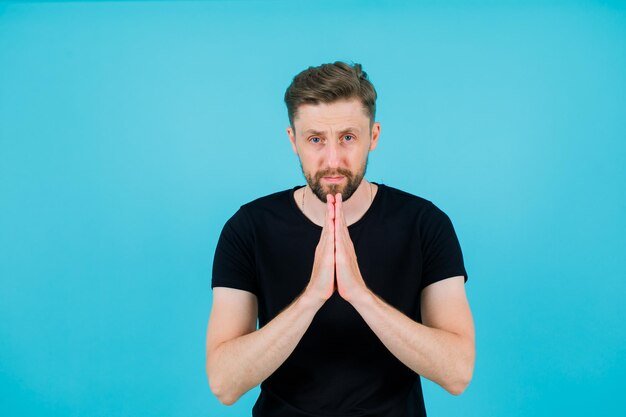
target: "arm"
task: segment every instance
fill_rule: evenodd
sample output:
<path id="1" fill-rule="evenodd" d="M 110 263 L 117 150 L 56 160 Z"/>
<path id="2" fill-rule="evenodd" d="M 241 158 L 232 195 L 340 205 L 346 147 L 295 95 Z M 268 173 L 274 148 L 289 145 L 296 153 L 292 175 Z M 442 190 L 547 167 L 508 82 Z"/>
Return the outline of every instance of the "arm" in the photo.
<path id="1" fill-rule="evenodd" d="M 422 291 L 421 302 L 422 324 L 416 322 L 391 306 L 369 291 L 364 292 L 359 296 L 354 298 L 351 303 L 391 353 L 413 371 L 435 382 L 454 395 L 460 395 L 468 385 L 472 376 L 475 357 L 475 341 L 473 321 L 465 293 L 463 276 L 458 276 L 439 281 L 428 286 Z"/>
<path id="2" fill-rule="evenodd" d="M 435 382 L 454 395 L 460 395 L 470 382 L 473 371 L 475 354 L 473 321 L 465 293 L 463 276 L 452 277 L 430 284 L 421 291 L 421 314 L 423 324 L 416 322 L 382 300 L 367 288 L 360 273 L 354 247 L 347 228 L 340 193 L 336 197 L 336 252 L 337 286 L 340 295 L 352 305 L 392 354 L 413 371 Z"/>
<path id="3" fill-rule="evenodd" d="M 208 327 L 206 351 L 207 355 L 206 370 L 211 390 L 223 404 L 230 405 L 236 402 L 243 394 L 259 384 L 274 372 L 289 356 L 309 326 L 321 304 L 304 293 L 264 327 L 256 331 L 257 309 L 257 299 L 255 295 L 246 291 L 216 286 L 214 290 L 214 299 Z"/>
<path id="4" fill-rule="evenodd" d="M 256 331 L 256 321 L 258 312 L 257 299 L 255 295 L 247 291 L 221 287 L 214 288 L 214 299 L 207 332 L 206 355 L 206 370 L 211 390 L 223 404 L 231 405 L 246 392 L 270 376 L 290 355 L 308 328 L 316 313 L 324 303 L 334 293 L 334 209 L 332 205 L 333 199 L 329 195 L 326 223 L 322 231 L 315 255 L 311 279 L 305 291 L 285 309 L 262 328 Z"/>

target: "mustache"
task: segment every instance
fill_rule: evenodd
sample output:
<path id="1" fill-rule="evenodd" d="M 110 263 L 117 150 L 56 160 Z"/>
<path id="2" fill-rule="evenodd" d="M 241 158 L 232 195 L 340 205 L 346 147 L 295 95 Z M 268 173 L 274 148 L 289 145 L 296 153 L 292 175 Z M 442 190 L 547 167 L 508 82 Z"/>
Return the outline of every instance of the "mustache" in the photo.
<path id="1" fill-rule="evenodd" d="M 352 174 L 349 170 L 341 168 L 336 168 L 338 169 L 326 169 L 318 172 L 315 176 L 317 180 L 321 179 L 322 177 L 337 176 L 344 176 L 348 178 L 352 178 Z"/>

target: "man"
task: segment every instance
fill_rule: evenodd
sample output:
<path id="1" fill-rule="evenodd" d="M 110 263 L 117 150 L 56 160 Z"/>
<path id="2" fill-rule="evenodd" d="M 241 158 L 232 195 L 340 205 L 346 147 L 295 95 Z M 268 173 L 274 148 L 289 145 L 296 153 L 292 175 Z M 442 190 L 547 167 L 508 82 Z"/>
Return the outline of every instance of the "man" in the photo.
<path id="1" fill-rule="evenodd" d="M 374 122 L 376 93 L 361 66 L 338 62 L 309 68 L 296 76 L 284 95 L 291 125 L 286 129 L 293 150 L 299 158 L 307 185 L 269 195 L 242 206 L 223 228 L 216 250 L 213 268 L 213 304 L 207 332 L 206 368 L 211 390 L 222 403 L 230 405 L 250 389 L 261 383 L 261 393 L 253 409 L 253 416 L 426 416 L 419 375 L 429 378 L 454 395 L 463 393 L 473 374 L 475 351 L 473 322 L 464 287 L 467 277 L 458 240 L 448 216 L 428 200 L 364 179 L 368 155 L 378 144 L 381 124 Z"/>

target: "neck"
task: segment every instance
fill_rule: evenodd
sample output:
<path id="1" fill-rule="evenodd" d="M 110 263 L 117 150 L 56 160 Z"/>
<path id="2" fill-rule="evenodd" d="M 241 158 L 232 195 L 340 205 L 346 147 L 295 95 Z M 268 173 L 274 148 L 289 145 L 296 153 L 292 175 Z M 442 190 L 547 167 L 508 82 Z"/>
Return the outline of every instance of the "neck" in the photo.
<path id="1" fill-rule="evenodd" d="M 369 208 L 377 191 L 377 186 L 364 179 L 363 179 L 357 189 L 349 199 L 343 203 L 343 206 L 347 224 L 350 225 L 359 220 Z M 315 196 L 308 185 L 300 190 L 299 199 L 296 195 L 296 200 L 300 208 L 309 219 L 319 225 L 323 227 L 326 213 L 326 205 Z"/>

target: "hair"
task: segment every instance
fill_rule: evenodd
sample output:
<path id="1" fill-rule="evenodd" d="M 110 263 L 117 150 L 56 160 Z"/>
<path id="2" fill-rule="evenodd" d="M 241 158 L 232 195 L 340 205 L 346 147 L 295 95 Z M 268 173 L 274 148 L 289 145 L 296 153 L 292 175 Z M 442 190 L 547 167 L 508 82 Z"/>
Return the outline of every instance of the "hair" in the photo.
<path id="1" fill-rule="evenodd" d="M 344 99 L 360 99 L 366 112 L 370 119 L 370 129 L 374 122 L 377 95 L 373 85 L 369 80 L 361 65 L 357 63 L 350 65 L 344 62 L 338 61 L 333 63 L 323 64 L 317 67 L 310 67 L 296 75 L 287 89 L 284 98 L 287 108 L 290 125 L 294 128 L 294 120 L 297 115 L 298 108 L 302 105 L 307 104 L 331 103 Z"/>

